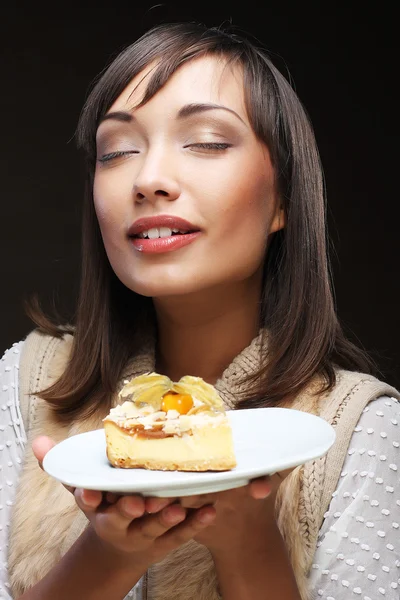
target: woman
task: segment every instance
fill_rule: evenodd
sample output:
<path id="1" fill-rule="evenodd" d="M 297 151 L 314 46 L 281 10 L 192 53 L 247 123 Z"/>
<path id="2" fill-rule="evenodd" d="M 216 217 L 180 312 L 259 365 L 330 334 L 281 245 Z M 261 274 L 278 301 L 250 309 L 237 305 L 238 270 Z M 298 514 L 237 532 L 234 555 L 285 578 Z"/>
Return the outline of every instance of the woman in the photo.
<path id="1" fill-rule="evenodd" d="M 326 258 L 323 185 L 319 159 L 311 127 L 297 97 L 265 54 L 243 38 L 193 24 L 174 24 L 153 29 L 119 55 L 99 79 L 85 104 L 77 131 L 87 162 L 87 189 L 84 216 L 81 286 L 74 327 L 53 324 L 36 310 L 34 317 L 39 328 L 5 354 L 2 366 L 4 404 L 2 429 L 7 498 L 2 515 L 11 515 L 10 531 L 1 529 L 1 547 L 9 543 L 8 566 L 1 574 L 4 598 L 108 598 L 251 599 L 347 598 L 349 592 L 364 598 L 396 597 L 399 557 L 396 539 L 400 515 L 396 472 L 398 392 L 370 375 L 370 361 L 344 337 L 335 315 Z M 227 407 L 287 406 L 320 414 L 336 427 L 337 441 L 326 457 L 287 473 L 258 480 L 239 490 L 179 499 L 148 499 L 65 488 L 37 468 L 49 448 L 66 437 L 100 427 L 126 377 L 154 370 L 175 380 L 190 373 L 216 385 Z M 14 437 L 6 429 L 10 410 Z"/>

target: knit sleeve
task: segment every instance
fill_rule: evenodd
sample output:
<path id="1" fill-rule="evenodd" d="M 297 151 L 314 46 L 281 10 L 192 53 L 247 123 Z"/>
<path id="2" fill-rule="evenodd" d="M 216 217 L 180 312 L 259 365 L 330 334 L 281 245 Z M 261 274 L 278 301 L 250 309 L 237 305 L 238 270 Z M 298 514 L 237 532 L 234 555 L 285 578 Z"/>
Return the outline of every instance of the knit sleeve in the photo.
<path id="1" fill-rule="evenodd" d="M 365 408 L 353 433 L 341 475 L 320 531 L 309 582 L 315 598 L 323 600 L 344 600 L 350 598 L 366 600 L 398 600 L 400 585 L 400 485 L 399 477 L 400 465 L 400 405 L 394 398 L 380 397 Z"/>
<path id="2" fill-rule="evenodd" d="M 19 342 L 6 351 L 0 362 L 0 600 L 12 600 L 9 590 L 8 583 L 7 562 L 8 544 L 9 522 L 24 452 L 26 437 L 19 407 L 18 390 L 18 374 L 20 354 L 24 342 Z"/>

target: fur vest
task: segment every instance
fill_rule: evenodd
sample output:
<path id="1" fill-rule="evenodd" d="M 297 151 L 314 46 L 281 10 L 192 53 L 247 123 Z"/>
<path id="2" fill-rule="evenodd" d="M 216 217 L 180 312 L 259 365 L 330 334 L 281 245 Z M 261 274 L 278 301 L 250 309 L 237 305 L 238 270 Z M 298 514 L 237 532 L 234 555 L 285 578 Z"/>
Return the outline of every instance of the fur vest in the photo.
<path id="1" fill-rule="evenodd" d="M 34 394 L 54 382 L 64 370 L 71 350 L 73 338 L 67 334 L 62 340 L 42 334 L 35 330 L 27 337 L 22 352 L 19 375 L 21 410 L 28 438 L 26 453 L 12 515 L 9 549 L 9 578 L 13 597 L 17 598 L 46 575 L 75 541 L 87 525 L 86 517 L 76 506 L 73 496 L 59 483 L 40 469 L 31 449 L 31 442 L 37 435 L 44 434 L 59 442 L 69 436 L 103 427 L 100 415 L 63 426 L 45 402 Z M 318 533 L 338 481 L 352 433 L 363 410 L 370 401 L 382 395 L 392 396 L 400 400 L 400 394 L 393 388 L 368 375 L 339 370 L 337 374 L 337 384 L 330 392 L 317 396 L 315 381 L 290 404 L 291 408 L 316 413 L 335 427 L 336 441 L 326 456 L 296 468 L 281 484 L 276 501 L 277 521 L 288 551 L 302 599 L 309 600 L 314 596 L 308 585 L 308 577 L 316 547 Z M 146 587 L 140 595 L 151 600 L 220 600 L 212 557 L 204 546 L 192 541 L 169 554 L 166 559 L 149 569 L 146 579 Z M 241 391 L 240 380 L 259 366 L 261 352 L 259 336 L 228 366 L 216 386 L 228 410 L 235 407 L 235 399 Z M 121 380 L 154 370 L 154 348 L 146 347 L 124 370 Z"/>

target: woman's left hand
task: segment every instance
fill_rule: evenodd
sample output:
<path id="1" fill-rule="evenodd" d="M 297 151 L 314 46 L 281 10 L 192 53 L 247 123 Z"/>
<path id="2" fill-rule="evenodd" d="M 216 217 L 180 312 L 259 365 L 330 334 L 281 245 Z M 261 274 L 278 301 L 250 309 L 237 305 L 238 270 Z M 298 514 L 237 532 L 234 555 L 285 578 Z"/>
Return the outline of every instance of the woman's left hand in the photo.
<path id="1" fill-rule="evenodd" d="M 181 505 L 186 508 L 193 509 L 206 505 L 214 505 L 216 512 L 215 520 L 210 525 L 196 536 L 195 540 L 207 547 L 214 558 L 223 559 L 228 556 L 232 558 L 243 554 L 243 548 L 262 548 L 268 541 L 268 532 L 276 527 L 274 511 L 276 493 L 283 479 L 290 473 L 292 469 L 277 474 L 253 480 L 246 486 L 217 493 L 186 497 L 180 499 Z"/>

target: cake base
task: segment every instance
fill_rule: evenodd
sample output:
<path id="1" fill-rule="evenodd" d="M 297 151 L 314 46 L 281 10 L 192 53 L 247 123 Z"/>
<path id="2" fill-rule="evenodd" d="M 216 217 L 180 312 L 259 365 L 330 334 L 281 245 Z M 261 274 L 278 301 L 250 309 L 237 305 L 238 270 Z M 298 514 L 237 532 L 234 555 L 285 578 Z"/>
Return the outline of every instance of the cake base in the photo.
<path id="1" fill-rule="evenodd" d="M 111 421 L 104 421 L 107 446 L 107 455 L 110 462 L 113 466 L 121 468 L 143 468 L 151 470 L 176 471 L 219 471 L 230 470 L 236 466 L 231 428 L 229 423 L 212 426 L 205 426 L 194 429 L 193 435 L 186 434 L 181 437 L 176 436 L 159 439 L 145 438 L 129 432 Z"/>

